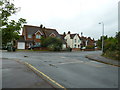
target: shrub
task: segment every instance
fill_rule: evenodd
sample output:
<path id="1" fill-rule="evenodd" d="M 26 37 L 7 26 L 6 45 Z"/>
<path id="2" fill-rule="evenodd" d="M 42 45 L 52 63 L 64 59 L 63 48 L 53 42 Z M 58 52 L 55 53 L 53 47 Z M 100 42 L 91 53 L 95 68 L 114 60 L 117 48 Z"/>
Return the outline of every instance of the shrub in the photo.
<path id="1" fill-rule="evenodd" d="M 94 49 L 95 46 L 93 45 L 90 45 L 86 46 L 86 49 Z"/>
<path id="2" fill-rule="evenodd" d="M 44 47 L 48 47 L 50 49 L 48 50 L 55 51 L 60 51 L 62 48 L 62 41 L 58 38 L 52 37 L 48 37 L 46 38 L 42 38 L 41 41 L 41 46 Z"/>

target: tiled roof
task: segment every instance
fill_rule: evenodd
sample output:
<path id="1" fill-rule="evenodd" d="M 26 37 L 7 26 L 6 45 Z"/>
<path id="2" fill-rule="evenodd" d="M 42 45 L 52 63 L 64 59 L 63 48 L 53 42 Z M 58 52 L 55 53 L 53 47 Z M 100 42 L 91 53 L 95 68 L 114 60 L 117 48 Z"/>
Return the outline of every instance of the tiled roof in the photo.
<path id="1" fill-rule="evenodd" d="M 76 34 L 70 34 L 71 39 L 73 39 Z M 80 39 L 81 39 L 79 35 L 80 34 L 77 34 L 79 38 Z"/>
<path id="2" fill-rule="evenodd" d="M 56 36 L 57 37 L 61 38 L 60 34 L 55 30 L 57 29 L 52 29 L 46 28 L 45 27 L 44 32 L 47 37 L 51 35 L 53 32 Z"/>
<path id="3" fill-rule="evenodd" d="M 63 38 L 64 40 L 65 35 L 60 34 L 62 40 Z"/>
<path id="4" fill-rule="evenodd" d="M 80 40 L 81 40 L 81 36 L 80 38 L 79 34 L 77 34 Z"/>
<path id="5" fill-rule="evenodd" d="M 83 40 L 87 40 L 87 37 L 82 36 L 81 39 Z"/>
<path id="6" fill-rule="evenodd" d="M 43 34 L 44 34 L 42 29 L 41 28 L 36 26 L 24 25 L 24 28 L 29 36 L 30 33 L 31 35 L 35 34 L 38 30 Z"/>
<path id="7" fill-rule="evenodd" d="M 73 39 L 76 34 L 70 34 L 70 38 Z"/>
<path id="8" fill-rule="evenodd" d="M 56 30 L 56 29 L 42 28 L 38 27 L 38 26 L 24 25 L 24 29 L 27 34 L 29 35 L 29 34 L 33 35 L 34 34 L 39 30 L 42 34 L 43 35 L 47 37 L 53 33 L 57 36 L 55 37 L 59 37 L 60 38 L 61 37 L 57 31 Z"/>
<path id="9" fill-rule="evenodd" d="M 60 34 L 62 42 L 62 43 L 66 44 L 66 41 L 64 39 L 65 35 Z"/>

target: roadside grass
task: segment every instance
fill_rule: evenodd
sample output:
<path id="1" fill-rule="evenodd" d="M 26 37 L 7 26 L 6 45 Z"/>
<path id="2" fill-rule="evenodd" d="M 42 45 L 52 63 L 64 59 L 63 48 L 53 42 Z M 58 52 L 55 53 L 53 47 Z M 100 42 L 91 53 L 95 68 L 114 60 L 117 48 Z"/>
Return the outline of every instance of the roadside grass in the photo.
<path id="1" fill-rule="evenodd" d="M 118 57 L 119 56 L 118 51 L 106 51 L 102 56 L 106 57 L 107 58 L 115 60 L 120 61 Z"/>

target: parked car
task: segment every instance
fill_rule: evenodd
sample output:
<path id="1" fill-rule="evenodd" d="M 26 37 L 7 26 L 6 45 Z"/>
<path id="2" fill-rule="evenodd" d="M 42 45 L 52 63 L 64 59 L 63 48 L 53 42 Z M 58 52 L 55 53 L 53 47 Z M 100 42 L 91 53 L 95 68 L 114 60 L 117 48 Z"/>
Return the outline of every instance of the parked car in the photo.
<path id="1" fill-rule="evenodd" d="M 3 50 L 7 50 L 7 46 L 3 45 L 2 45 L 1 49 Z"/>
<path id="2" fill-rule="evenodd" d="M 30 49 L 34 49 L 35 48 L 40 47 L 40 45 L 34 45 L 30 47 Z"/>

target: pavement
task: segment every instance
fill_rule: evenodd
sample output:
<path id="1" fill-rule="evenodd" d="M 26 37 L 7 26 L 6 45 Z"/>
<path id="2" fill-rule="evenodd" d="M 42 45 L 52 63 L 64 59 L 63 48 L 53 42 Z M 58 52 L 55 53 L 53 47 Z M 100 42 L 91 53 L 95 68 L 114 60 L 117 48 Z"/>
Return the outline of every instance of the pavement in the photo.
<path id="1" fill-rule="evenodd" d="M 27 67 L 20 62 L 13 60 L 5 58 L 3 59 L 2 60 L 2 86 L 3 90 L 5 88 L 46 88 L 54 90 L 55 88 L 40 77 L 34 73 L 31 69 Z"/>
<path id="2" fill-rule="evenodd" d="M 114 66 L 120 67 L 120 61 L 116 60 L 114 60 L 101 56 L 101 54 L 93 54 L 91 55 L 86 55 L 86 58 L 99 62 L 106 64 L 108 64 Z"/>

